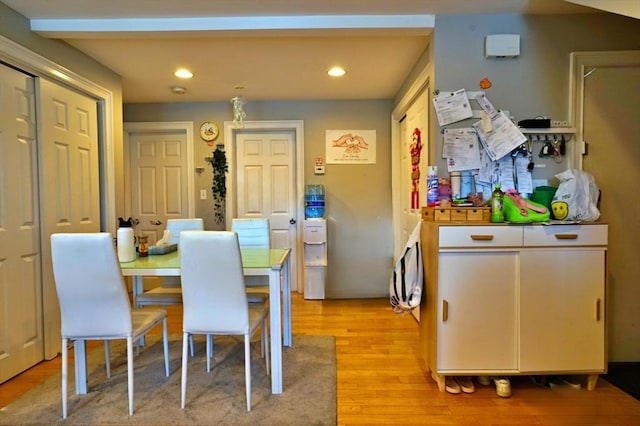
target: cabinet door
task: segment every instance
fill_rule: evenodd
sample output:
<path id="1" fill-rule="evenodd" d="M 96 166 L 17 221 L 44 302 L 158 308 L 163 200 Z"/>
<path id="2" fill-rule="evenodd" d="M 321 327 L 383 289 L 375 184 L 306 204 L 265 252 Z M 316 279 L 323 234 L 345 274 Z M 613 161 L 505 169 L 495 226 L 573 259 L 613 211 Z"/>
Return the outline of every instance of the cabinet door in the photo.
<path id="1" fill-rule="evenodd" d="M 604 315 L 605 309 L 605 252 L 603 248 L 559 248 L 542 250 L 526 250 L 521 253 L 521 275 L 520 348 L 521 358 L 520 371 L 527 372 L 564 371 L 585 371 L 589 372 L 604 371 L 605 363 Z"/>
<path id="2" fill-rule="evenodd" d="M 491 370 L 514 371 L 517 367 L 517 336 L 516 291 L 518 279 L 517 268 L 518 253 L 514 251 L 497 251 L 485 252 L 474 251 L 439 253 L 439 263 L 437 329 L 437 371 L 443 373 L 457 371 L 487 371 Z"/>

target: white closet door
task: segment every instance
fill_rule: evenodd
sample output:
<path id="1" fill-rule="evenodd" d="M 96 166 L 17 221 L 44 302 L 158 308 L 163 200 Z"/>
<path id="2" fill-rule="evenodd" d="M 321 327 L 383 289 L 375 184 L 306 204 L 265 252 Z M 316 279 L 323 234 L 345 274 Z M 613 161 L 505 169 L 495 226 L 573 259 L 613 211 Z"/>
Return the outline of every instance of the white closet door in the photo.
<path id="1" fill-rule="evenodd" d="M 40 79 L 40 117 L 42 133 L 40 139 L 41 184 L 42 222 L 43 230 L 42 253 L 45 337 L 45 358 L 54 357 L 60 350 L 60 318 L 52 271 L 50 253 L 50 235 L 57 232 L 99 232 L 101 228 L 99 182 L 100 177 L 97 114 L 97 103 L 94 99 L 51 82 Z"/>
<path id="2" fill-rule="evenodd" d="M 0 383 L 25 370 L 43 359 L 42 292 L 40 273 L 40 229 L 37 178 L 35 109 L 34 86 L 33 78 L 11 68 L 0 65 L 0 297 Z"/>

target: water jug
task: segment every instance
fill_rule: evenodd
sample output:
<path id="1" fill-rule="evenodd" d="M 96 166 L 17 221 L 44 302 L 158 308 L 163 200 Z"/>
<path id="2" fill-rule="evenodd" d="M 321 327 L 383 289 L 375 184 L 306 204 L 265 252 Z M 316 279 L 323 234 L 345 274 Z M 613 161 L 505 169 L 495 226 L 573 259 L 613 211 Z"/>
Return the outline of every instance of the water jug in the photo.
<path id="1" fill-rule="evenodd" d="M 305 186 L 305 218 L 320 218 L 324 217 L 325 211 L 325 194 L 323 185 L 319 184 L 311 184 Z"/>

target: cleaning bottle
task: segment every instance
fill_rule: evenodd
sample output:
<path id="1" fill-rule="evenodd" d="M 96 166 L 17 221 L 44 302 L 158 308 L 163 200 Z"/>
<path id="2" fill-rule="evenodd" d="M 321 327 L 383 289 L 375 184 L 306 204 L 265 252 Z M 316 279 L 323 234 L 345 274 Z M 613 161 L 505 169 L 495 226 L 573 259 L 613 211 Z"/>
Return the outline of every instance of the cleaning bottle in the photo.
<path id="1" fill-rule="evenodd" d="M 500 223 L 504 221 L 503 208 L 503 203 L 504 193 L 501 189 L 501 185 L 497 184 L 492 194 L 491 201 L 491 216 L 490 220 L 494 223 Z"/>
<path id="2" fill-rule="evenodd" d="M 433 207 L 437 205 L 439 200 L 438 183 L 438 177 L 437 166 L 428 166 L 427 183 L 427 204 L 429 207 Z"/>

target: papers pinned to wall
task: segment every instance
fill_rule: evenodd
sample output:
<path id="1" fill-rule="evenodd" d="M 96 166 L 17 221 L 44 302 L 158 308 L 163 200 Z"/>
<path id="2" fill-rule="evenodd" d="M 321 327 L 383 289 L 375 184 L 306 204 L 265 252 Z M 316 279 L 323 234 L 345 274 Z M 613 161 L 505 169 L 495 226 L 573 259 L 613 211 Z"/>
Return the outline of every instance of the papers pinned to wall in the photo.
<path id="1" fill-rule="evenodd" d="M 480 168 L 480 148 L 477 134 L 473 128 L 459 128 L 455 129 L 444 129 L 443 150 L 442 156 L 447 159 L 447 167 L 449 172 L 470 170 Z"/>
<path id="2" fill-rule="evenodd" d="M 440 93 L 433 98 L 434 106 L 439 125 L 443 126 L 469 118 L 473 117 L 473 113 L 465 89 L 461 89 L 453 92 Z"/>
<path id="3" fill-rule="evenodd" d="M 482 124 L 482 120 L 477 122 L 472 125 L 476 131 L 481 142 L 485 150 L 491 159 L 495 161 L 500 159 L 527 141 L 526 137 L 510 119 L 503 112 L 499 112 L 495 117 L 491 119 L 491 130 L 485 132 L 485 128 Z"/>

